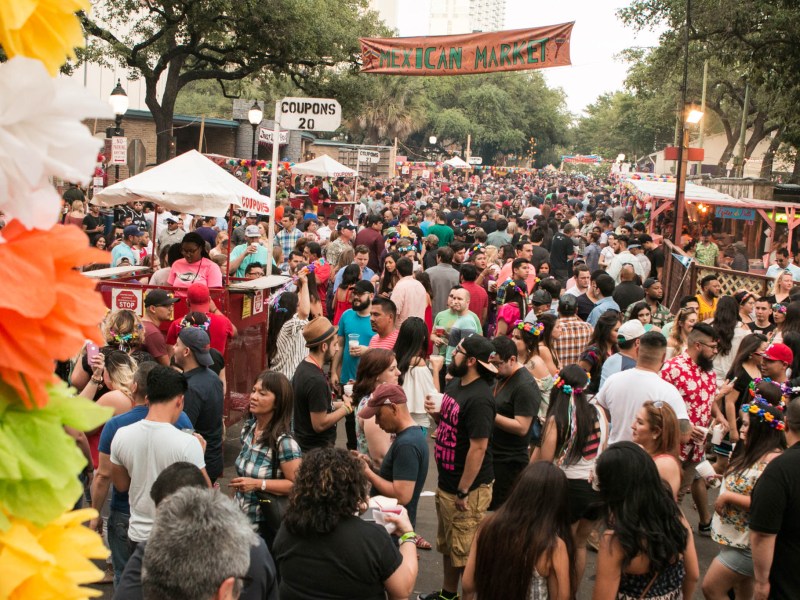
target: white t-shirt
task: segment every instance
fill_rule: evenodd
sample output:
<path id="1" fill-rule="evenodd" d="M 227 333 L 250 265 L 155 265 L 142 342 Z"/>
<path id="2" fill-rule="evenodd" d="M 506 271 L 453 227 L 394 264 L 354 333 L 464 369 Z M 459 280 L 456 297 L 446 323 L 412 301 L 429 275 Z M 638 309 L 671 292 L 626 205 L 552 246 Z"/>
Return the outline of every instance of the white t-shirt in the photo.
<path id="1" fill-rule="evenodd" d="M 142 542 L 147 540 L 151 531 L 155 514 L 155 506 L 150 496 L 151 487 L 160 473 L 169 466 L 180 461 L 190 462 L 200 468 L 205 468 L 204 453 L 198 440 L 193 436 L 176 428 L 172 424 L 143 420 L 118 430 L 112 442 L 110 459 L 113 464 L 124 466 L 131 478 L 129 497 L 131 512 L 128 535 L 133 542 Z"/>
<path id="2" fill-rule="evenodd" d="M 608 410 L 610 417 L 610 426 L 609 445 L 621 441 L 632 441 L 631 425 L 644 402 L 661 400 L 670 405 L 675 412 L 678 420 L 689 420 L 688 414 L 683 398 L 675 386 L 665 381 L 656 373 L 636 367 L 610 375 L 595 397 L 598 405 Z"/>

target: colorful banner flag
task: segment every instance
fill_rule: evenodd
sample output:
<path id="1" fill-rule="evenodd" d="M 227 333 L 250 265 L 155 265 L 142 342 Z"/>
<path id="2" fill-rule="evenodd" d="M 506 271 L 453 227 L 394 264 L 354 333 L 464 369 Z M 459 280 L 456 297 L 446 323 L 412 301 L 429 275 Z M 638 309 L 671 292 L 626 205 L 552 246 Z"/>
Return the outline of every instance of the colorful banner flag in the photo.
<path id="1" fill-rule="evenodd" d="M 537 69 L 570 65 L 570 38 L 574 22 L 528 29 L 456 35 L 397 38 L 360 38 L 362 53 L 362 72 L 396 75 L 417 76 L 429 75 L 440 76 Z"/>

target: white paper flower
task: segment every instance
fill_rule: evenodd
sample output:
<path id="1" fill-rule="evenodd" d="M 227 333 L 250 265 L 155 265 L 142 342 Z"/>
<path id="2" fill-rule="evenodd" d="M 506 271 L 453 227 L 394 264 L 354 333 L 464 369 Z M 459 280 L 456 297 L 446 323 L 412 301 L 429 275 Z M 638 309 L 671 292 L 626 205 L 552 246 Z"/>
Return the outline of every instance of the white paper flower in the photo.
<path id="1" fill-rule="evenodd" d="M 56 176 L 71 182 L 89 183 L 94 170 L 97 153 L 102 144 L 80 121 L 86 118 L 113 118 L 111 107 L 100 99 L 91 96 L 86 90 L 67 80 L 51 78 L 41 61 L 16 56 L 0 66 L 0 209 L 10 217 L 18 218 L 27 228 L 49 228 L 58 218 L 60 199 L 49 178 Z"/>

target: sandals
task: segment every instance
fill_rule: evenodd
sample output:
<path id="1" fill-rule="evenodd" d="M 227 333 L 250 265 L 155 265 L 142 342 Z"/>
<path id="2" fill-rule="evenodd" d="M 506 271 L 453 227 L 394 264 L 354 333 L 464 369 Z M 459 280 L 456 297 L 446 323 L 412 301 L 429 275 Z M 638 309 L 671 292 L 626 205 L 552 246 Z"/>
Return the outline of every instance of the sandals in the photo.
<path id="1" fill-rule="evenodd" d="M 432 550 L 432 545 L 421 536 L 418 535 L 415 539 L 415 544 L 418 549 L 425 550 Z"/>

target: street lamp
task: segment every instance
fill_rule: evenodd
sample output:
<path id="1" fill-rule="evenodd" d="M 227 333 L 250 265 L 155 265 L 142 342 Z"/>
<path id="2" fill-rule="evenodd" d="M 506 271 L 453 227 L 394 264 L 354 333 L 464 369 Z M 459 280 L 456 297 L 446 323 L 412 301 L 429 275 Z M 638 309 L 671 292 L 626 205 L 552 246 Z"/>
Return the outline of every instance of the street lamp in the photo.
<path id="1" fill-rule="evenodd" d="M 123 118 L 129 107 L 129 99 L 124 89 L 122 88 L 120 79 L 118 79 L 117 85 L 112 91 L 108 99 L 109 102 L 115 115 L 115 126 L 106 128 L 106 138 L 120 137 L 124 137 L 124 131 L 121 127 Z M 119 180 L 119 164 L 115 165 L 115 182 Z"/>
<path id="2" fill-rule="evenodd" d="M 678 151 L 678 163 L 675 202 L 675 223 L 674 238 L 676 246 L 680 246 L 683 223 L 683 219 L 685 200 L 685 192 L 688 161 L 689 139 L 689 126 L 697 125 L 703 118 L 704 112 L 692 106 L 687 106 L 684 112 L 682 141 Z"/>
<path id="3" fill-rule="evenodd" d="M 430 136 L 429 138 L 429 142 L 431 146 L 435 146 L 437 142 L 437 137 L 435 136 Z"/>
<path id="4" fill-rule="evenodd" d="M 257 136 L 257 129 L 261 122 L 263 117 L 263 112 L 256 100 L 248 112 L 248 119 L 253 129 L 253 140 L 252 159 L 257 160 L 257 145 L 258 141 Z"/>

